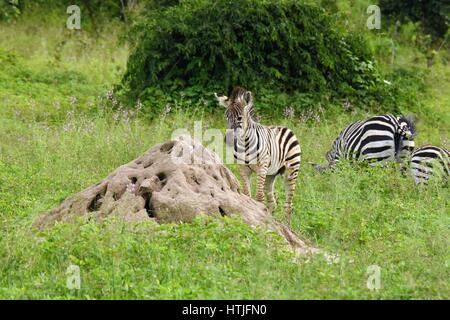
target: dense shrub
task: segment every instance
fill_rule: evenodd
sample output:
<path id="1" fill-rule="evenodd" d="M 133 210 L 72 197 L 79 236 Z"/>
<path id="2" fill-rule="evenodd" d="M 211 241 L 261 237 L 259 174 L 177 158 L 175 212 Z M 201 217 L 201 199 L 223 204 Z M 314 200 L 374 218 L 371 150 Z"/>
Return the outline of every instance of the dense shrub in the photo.
<path id="1" fill-rule="evenodd" d="M 239 84 L 256 90 L 269 88 L 281 92 L 294 92 L 313 93 L 319 96 L 345 97 L 368 94 L 380 81 L 370 53 L 361 36 L 348 33 L 338 27 L 333 18 L 321 8 L 294 0 L 216 0 L 183 1 L 178 5 L 147 13 L 145 18 L 133 30 L 133 39 L 138 39 L 135 48 L 129 59 L 126 73 L 123 79 L 121 89 L 129 97 L 135 98 L 153 94 L 155 88 L 175 90 L 197 87 L 227 91 L 234 85 Z"/>

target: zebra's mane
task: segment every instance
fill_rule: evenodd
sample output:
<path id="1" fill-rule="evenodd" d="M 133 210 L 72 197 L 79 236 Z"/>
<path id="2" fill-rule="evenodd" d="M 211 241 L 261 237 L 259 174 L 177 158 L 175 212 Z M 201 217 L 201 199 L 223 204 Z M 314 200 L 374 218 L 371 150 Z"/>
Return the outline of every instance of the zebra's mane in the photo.
<path id="1" fill-rule="evenodd" d="M 242 101 L 244 94 L 248 91 L 244 88 L 239 86 L 235 86 L 232 91 L 230 95 L 230 98 L 231 102 L 237 103 Z"/>

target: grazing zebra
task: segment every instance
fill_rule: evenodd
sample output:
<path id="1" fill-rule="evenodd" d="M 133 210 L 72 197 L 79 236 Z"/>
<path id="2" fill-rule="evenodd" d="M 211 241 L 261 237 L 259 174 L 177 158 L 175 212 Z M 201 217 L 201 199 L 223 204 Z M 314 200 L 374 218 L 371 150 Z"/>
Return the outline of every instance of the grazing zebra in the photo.
<path id="1" fill-rule="evenodd" d="M 403 116 L 397 117 L 390 115 L 380 115 L 364 120 L 357 121 L 347 126 L 339 135 L 332 145 L 331 150 L 325 155 L 329 166 L 316 166 L 316 169 L 320 172 L 327 168 L 333 168 L 340 160 L 363 161 L 367 161 L 373 166 L 386 161 L 396 161 L 402 164 L 402 170 L 405 170 L 403 163 L 409 156 L 414 148 L 415 128 L 411 119 Z"/>
<path id="2" fill-rule="evenodd" d="M 417 149 L 412 153 L 411 158 L 410 170 L 416 184 L 427 183 L 432 176 L 439 178 L 443 178 L 447 182 L 450 174 L 450 151 L 442 148 L 430 145 L 426 145 Z"/>
<path id="3" fill-rule="evenodd" d="M 253 98 L 251 92 L 239 87 L 235 87 L 229 98 L 225 96 L 216 97 L 220 105 L 226 108 L 225 114 L 228 122 L 227 143 L 232 145 L 234 157 L 240 164 L 239 170 L 243 180 L 243 193 L 250 196 L 250 178 L 252 171 L 257 173 L 257 186 L 256 201 L 264 202 L 264 193 L 267 199 L 269 211 L 274 212 L 276 204 L 273 192 L 274 181 L 277 175 L 284 175 L 286 196 L 284 208 L 289 224 L 292 216 L 292 203 L 301 160 L 301 150 L 298 140 L 289 128 L 277 126 L 263 126 L 256 121 L 253 106 Z"/>

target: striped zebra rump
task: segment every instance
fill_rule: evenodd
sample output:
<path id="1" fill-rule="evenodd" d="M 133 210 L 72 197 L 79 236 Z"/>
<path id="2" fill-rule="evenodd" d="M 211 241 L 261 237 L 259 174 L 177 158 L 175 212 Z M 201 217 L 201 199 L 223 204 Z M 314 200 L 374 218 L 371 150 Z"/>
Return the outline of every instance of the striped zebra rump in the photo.
<path id="1" fill-rule="evenodd" d="M 416 184 L 427 183 L 431 178 L 441 179 L 448 181 L 450 169 L 450 151 L 436 146 L 427 145 L 419 148 L 414 151 L 411 156 L 410 166 L 411 174 Z"/>
<path id="2" fill-rule="evenodd" d="M 381 115 L 365 120 L 356 121 L 344 128 L 333 143 L 330 151 L 326 154 L 326 158 L 329 164 L 328 167 L 332 167 L 341 160 L 360 161 L 368 161 L 372 166 L 387 161 L 396 161 L 401 163 L 408 158 L 414 147 L 415 128 L 411 120 L 404 117 L 396 117 L 392 115 Z M 323 169 L 319 167 L 319 171 Z"/>

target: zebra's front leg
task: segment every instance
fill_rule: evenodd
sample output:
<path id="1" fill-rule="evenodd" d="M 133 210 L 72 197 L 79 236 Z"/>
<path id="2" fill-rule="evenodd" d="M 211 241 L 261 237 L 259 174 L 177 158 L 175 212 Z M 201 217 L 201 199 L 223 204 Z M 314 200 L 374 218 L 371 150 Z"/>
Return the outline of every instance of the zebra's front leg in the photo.
<path id="1" fill-rule="evenodd" d="M 256 200 L 260 202 L 264 202 L 265 183 L 267 174 L 268 167 L 267 164 L 263 163 L 258 166 L 256 173 L 257 173 L 257 185 Z"/>
<path id="2" fill-rule="evenodd" d="M 243 193 L 248 196 L 251 197 L 251 183 L 250 179 L 252 171 L 249 166 L 245 165 L 240 165 L 239 167 L 239 171 L 243 181 Z"/>
<path id="3" fill-rule="evenodd" d="M 296 170 L 287 170 L 284 177 L 285 187 L 286 198 L 285 201 L 284 210 L 286 215 L 287 221 L 290 226 L 291 223 L 291 219 L 293 207 L 293 197 L 295 192 L 296 186 L 296 182 L 298 175 L 298 169 L 294 169 Z"/>
<path id="4" fill-rule="evenodd" d="M 268 209 L 271 214 L 275 211 L 276 207 L 276 200 L 274 196 L 273 189 L 274 184 L 276 177 L 276 175 L 268 175 L 267 177 L 266 175 L 265 187 L 265 191 L 267 202 Z"/>

